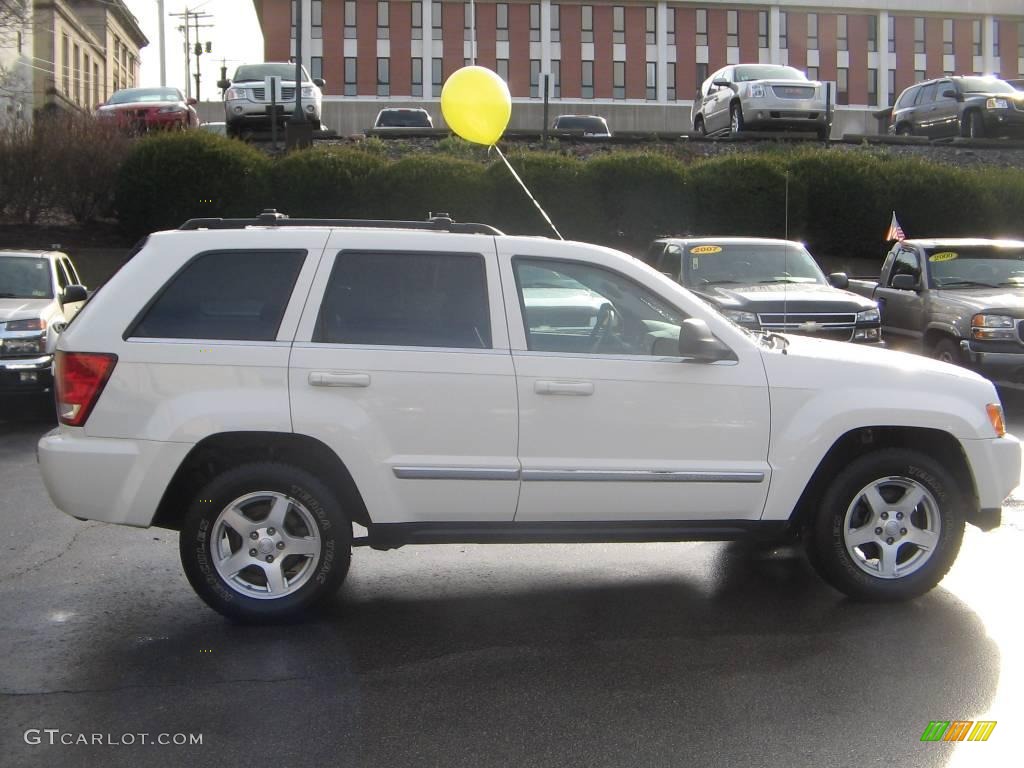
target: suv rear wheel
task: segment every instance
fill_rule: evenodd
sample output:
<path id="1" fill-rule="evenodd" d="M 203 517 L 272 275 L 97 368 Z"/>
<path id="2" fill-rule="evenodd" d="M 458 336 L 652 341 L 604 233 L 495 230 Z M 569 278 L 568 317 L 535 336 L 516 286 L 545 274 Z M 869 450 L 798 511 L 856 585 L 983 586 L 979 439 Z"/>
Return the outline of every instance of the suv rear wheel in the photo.
<path id="1" fill-rule="evenodd" d="M 825 493 L 805 538 L 810 562 L 829 584 L 853 598 L 868 600 L 901 600 L 916 597 L 932 589 L 945 576 L 959 552 L 965 525 L 964 504 L 953 478 L 940 464 L 922 453 L 905 449 L 885 449 L 859 457 L 838 474 Z"/>
<path id="2" fill-rule="evenodd" d="M 187 512 L 180 538 L 180 556 L 186 576 L 197 593 L 208 605 L 229 618 L 242 621 L 269 621 L 292 618 L 335 592 L 342 582 L 350 565 L 352 529 L 333 493 L 321 481 L 303 469 L 284 464 L 266 462 L 240 465 L 217 476 L 198 492 Z"/>

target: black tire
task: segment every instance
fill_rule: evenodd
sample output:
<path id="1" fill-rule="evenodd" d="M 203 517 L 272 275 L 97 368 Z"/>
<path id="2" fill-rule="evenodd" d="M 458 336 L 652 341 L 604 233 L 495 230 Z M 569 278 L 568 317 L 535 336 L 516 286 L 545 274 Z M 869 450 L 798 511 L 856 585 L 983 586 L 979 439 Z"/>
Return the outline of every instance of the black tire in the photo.
<path id="1" fill-rule="evenodd" d="M 231 123 L 227 123 L 225 127 L 225 134 L 227 138 L 238 138 L 240 134 L 239 128 Z"/>
<path id="2" fill-rule="evenodd" d="M 935 359 L 957 365 L 964 365 L 965 361 L 963 354 L 957 341 L 948 337 L 944 337 L 934 344 L 930 351 L 930 356 Z"/>
<path id="3" fill-rule="evenodd" d="M 817 138 L 821 141 L 828 141 L 830 137 L 830 128 L 826 126 L 817 128 Z"/>
<path id="4" fill-rule="evenodd" d="M 933 459 L 916 451 L 899 448 L 888 448 L 861 456 L 839 473 L 825 491 L 818 509 L 811 517 L 805 537 L 808 558 L 821 577 L 832 586 L 855 600 L 896 601 L 918 597 L 935 587 L 947 573 L 959 552 L 966 518 L 965 506 L 954 479 L 946 469 Z M 921 501 L 914 512 L 897 521 L 895 510 L 885 510 L 885 520 L 866 518 L 861 520 L 868 536 L 882 530 L 880 538 L 892 535 L 900 539 L 909 519 L 919 515 L 917 522 L 928 520 L 937 533 L 932 533 L 934 545 L 924 551 L 908 539 L 902 542 L 884 539 L 888 546 L 895 542 L 894 561 L 908 571 L 905 576 L 896 572 L 888 578 L 873 574 L 872 555 L 881 552 L 882 542 L 865 542 L 855 555 L 848 550 L 846 526 L 848 510 L 852 519 L 870 509 L 861 491 L 876 483 L 890 494 L 892 489 L 899 493 L 899 483 L 906 483 L 910 490 L 924 489 L 931 497 Z M 899 508 L 900 498 L 889 498 L 880 493 L 886 507 Z M 878 555 L 876 568 L 881 575 L 884 555 Z M 897 526 L 897 531 L 874 526 L 876 521 L 880 526 Z M 915 571 L 913 558 L 920 559 Z M 863 529 L 858 526 L 851 535 Z"/>
<path id="5" fill-rule="evenodd" d="M 985 129 L 983 120 L 981 115 L 977 110 L 973 110 L 966 113 L 963 118 L 961 125 L 961 136 L 977 139 L 985 137 Z"/>
<path id="6" fill-rule="evenodd" d="M 243 622 L 271 622 L 297 619 L 316 604 L 334 594 L 346 576 L 351 560 L 352 527 L 335 496 L 327 486 L 307 471 L 287 464 L 266 462 L 240 465 L 222 473 L 201 488 L 187 510 L 180 538 L 180 557 L 185 574 L 197 594 L 212 608 L 228 618 Z M 236 577 L 239 582 L 231 583 L 219 572 L 213 549 L 219 538 L 227 542 L 234 556 L 252 544 L 247 553 L 257 552 L 280 558 L 278 568 L 298 571 L 287 577 L 293 584 L 282 583 L 286 592 L 280 597 L 251 597 L 235 584 L 258 576 L 263 563 L 252 563 Z M 274 528 L 262 529 L 258 543 L 238 534 L 217 534 L 214 529 L 221 514 L 247 496 L 264 494 L 288 498 L 287 520 L 277 532 Z M 307 542 L 319 538 L 319 551 L 314 555 L 289 556 L 290 542 Z M 308 534 L 309 538 L 291 538 L 297 529 Z M 268 590 L 270 586 L 269 562 L 264 576 Z M 257 497 L 250 505 L 256 507 L 263 502 Z M 265 540 L 271 543 L 264 551 Z M 248 594 L 258 594 L 255 588 Z"/>
<path id="7" fill-rule="evenodd" d="M 703 117 L 698 116 L 695 122 L 694 126 L 695 132 L 701 136 L 707 136 L 707 131 Z"/>
<path id="8" fill-rule="evenodd" d="M 744 130 L 744 120 L 741 106 L 738 102 L 734 102 L 730 107 L 730 135 L 734 136 L 740 133 Z"/>
<path id="9" fill-rule="evenodd" d="M 897 136 L 913 136 L 913 129 L 911 125 L 906 123 L 898 125 L 895 132 Z"/>

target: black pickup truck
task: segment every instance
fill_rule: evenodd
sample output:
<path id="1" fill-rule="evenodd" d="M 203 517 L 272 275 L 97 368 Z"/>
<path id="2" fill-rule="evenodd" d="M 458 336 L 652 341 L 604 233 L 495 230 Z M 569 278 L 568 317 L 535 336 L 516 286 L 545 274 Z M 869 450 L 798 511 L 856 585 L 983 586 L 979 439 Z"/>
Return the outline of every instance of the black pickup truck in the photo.
<path id="1" fill-rule="evenodd" d="M 883 330 L 890 346 L 927 354 L 940 360 L 973 368 L 1001 385 L 1024 386 L 1024 241 L 977 239 L 915 239 L 902 241 L 893 246 L 883 264 L 879 280 L 853 279 L 849 281 L 851 289 L 877 301 L 881 310 Z"/>
<path id="2" fill-rule="evenodd" d="M 802 243 L 768 238 L 722 237 L 718 238 L 661 238 L 652 243 L 644 258 L 649 265 L 691 290 L 736 323 L 751 330 L 768 330 L 862 343 L 881 344 L 880 318 L 876 302 L 845 290 L 848 281 L 845 273 L 834 273 L 827 278 Z"/>

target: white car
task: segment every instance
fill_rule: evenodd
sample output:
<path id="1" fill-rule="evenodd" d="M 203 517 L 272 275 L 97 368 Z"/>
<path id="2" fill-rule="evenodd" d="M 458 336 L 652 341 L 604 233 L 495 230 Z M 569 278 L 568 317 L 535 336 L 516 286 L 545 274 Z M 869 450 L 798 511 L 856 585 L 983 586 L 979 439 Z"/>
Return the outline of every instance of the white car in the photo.
<path id="1" fill-rule="evenodd" d="M 258 64 L 245 64 L 237 68 L 233 79 L 220 81 L 218 85 L 225 89 L 224 94 L 226 133 L 229 137 L 237 137 L 249 130 L 270 130 L 272 121 L 271 109 L 276 109 L 278 125 L 283 131 L 285 121 L 290 118 L 295 108 L 296 98 L 296 66 L 292 63 L 269 62 Z M 315 130 L 321 129 L 322 107 L 322 89 L 326 84 L 322 78 L 311 79 L 307 71 L 302 67 L 301 89 L 299 96 L 303 113 Z M 267 87 L 271 77 L 277 84 L 277 93 L 271 92 Z"/>
<path id="2" fill-rule="evenodd" d="M 0 250 L 0 394 L 48 392 L 52 387 L 53 356 L 59 334 L 82 306 L 87 297 L 87 292 L 73 264 L 66 254 L 54 251 L 20 251 Z"/>
<path id="3" fill-rule="evenodd" d="M 200 220 L 151 236 L 59 340 L 57 396 L 61 425 L 38 443 L 45 484 L 57 507 L 78 518 L 179 530 L 182 567 L 199 596 L 226 616 L 248 621 L 292 616 L 333 593 L 347 573 L 353 544 L 386 550 L 408 544 L 467 542 L 608 542 L 803 538 L 814 565 L 828 582 L 857 599 L 904 599 L 937 585 L 955 559 L 967 521 L 987 529 L 999 524 L 1002 502 L 1019 481 L 1019 441 L 1006 433 L 996 389 L 975 373 L 929 359 L 844 343 L 744 331 L 678 284 L 623 253 L 583 243 L 505 236 L 484 225 L 458 225 L 445 218 L 424 223 L 294 222 L 270 211 L 252 220 Z M 367 530 L 354 539 L 353 523 Z"/>

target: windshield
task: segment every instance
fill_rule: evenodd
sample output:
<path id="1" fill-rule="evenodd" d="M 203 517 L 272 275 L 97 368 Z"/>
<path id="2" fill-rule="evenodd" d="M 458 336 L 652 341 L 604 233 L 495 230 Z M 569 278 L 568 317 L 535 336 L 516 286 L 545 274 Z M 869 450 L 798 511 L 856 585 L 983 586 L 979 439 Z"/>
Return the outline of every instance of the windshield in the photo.
<path id="1" fill-rule="evenodd" d="M 828 284 L 823 273 L 806 249 L 798 243 L 773 242 L 759 243 L 718 243 L 709 241 L 701 243 L 693 242 L 686 245 L 683 256 L 684 268 L 684 285 L 697 289 L 709 285 L 733 283 L 747 285 L 781 283 Z"/>
<path id="2" fill-rule="evenodd" d="M 735 82 L 743 82 L 772 79 L 807 81 L 807 77 L 800 71 L 791 67 L 770 65 L 750 65 L 748 66 L 736 66 L 735 71 Z"/>
<path id="3" fill-rule="evenodd" d="M 148 102 L 175 102 L 183 100 L 182 95 L 177 89 L 169 88 L 137 88 L 118 91 L 114 93 L 107 104 L 143 103 Z"/>
<path id="4" fill-rule="evenodd" d="M 419 110 L 384 110 L 379 115 L 376 123 L 377 127 L 422 127 L 427 128 L 432 127 L 429 116 L 426 112 Z"/>
<path id="5" fill-rule="evenodd" d="M 41 258 L 35 258 L 0 256 L 0 299 L 7 298 L 25 299 L 42 298 L 53 298 L 51 275 L 48 260 Z"/>
<path id="6" fill-rule="evenodd" d="M 937 288 L 950 287 L 962 288 L 987 287 L 1024 287 L 1024 247 L 972 246 L 939 246 L 925 251 L 933 286 Z"/>
<path id="7" fill-rule="evenodd" d="M 244 65 L 237 68 L 233 82 L 237 83 L 255 81 L 262 82 L 268 77 L 276 77 L 282 80 L 294 82 L 296 69 L 295 64 L 283 63 L 269 63 L 254 65 Z M 304 67 L 302 73 L 304 83 L 311 81 Z"/>
<path id="8" fill-rule="evenodd" d="M 960 87 L 963 92 L 988 93 L 1002 93 L 1015 94 L 1018 92 L 1014 88 L 1004 81 L 992 78 L 970 77 L 965 77 L 960 79 Z"/>
<path id="9" fill-rule="evenodd" d="M 554 127 L 557 130 L 578 130 L 595 133 L 607 133 L 608 129 L 604 119 L 599 117 L 575 116 L 562 116 L 557 118 Z"/>

